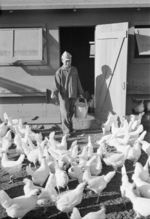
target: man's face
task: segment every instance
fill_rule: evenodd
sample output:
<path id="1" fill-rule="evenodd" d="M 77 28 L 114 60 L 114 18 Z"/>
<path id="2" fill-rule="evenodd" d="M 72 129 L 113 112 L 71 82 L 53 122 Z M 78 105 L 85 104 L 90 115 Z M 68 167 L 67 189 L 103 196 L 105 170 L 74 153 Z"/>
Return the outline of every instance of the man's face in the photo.
<path id="1" fill-rule="evenodd" d="M 71 60 L 64 60 L 66 59 L 62 60 L 63 66 L 67 68 L 69 68 L 71 65 Z"/>

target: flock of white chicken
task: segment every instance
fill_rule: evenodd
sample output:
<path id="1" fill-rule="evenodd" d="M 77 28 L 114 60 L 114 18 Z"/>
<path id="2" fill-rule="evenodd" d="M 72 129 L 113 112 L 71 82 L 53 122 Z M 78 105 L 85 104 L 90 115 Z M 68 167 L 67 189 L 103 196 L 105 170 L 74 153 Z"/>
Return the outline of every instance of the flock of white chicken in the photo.
<path id="1" fill-rule="evenodd" d="M 10 217 L 20 219 L 38 205 L 45 206 L 50 203 L 54 203 L 57 209 L 61 212 L 66 212 L 69 219 L 102 219 L 106 218 L 106 210 L 104 206 L 98 211 L 94 212 L 90 212 L 82 218 L 77 207 L 82 201 L 85 188 L 97 194 L 97 204 L 103 190 L 107 187 L 107 185 L 119 170 L 121 167 L 122 183 L 120 186 L 120 190 L 122 197 L 129 198 L 133 205 L 133 208 L 136 214 L 136 218 L 140 216 L 146 216 L 150 215 L 150 176 L 149 172 L 150 158 L 150 143 L 145 140 L 146 131 L 141 123 L 141 120 L 144 113 L 135 116 L 133 114 L 127 118 L 120 118 L 120 124 L 117 116 L 110 114 L 107 120 L 103 126 L 103 136 L 96 142 L 98 147 L 94 147 L 91 141 L 91 136 L 89 135 L 87 144 L 80 148 L 77 140 L 74 140 L 69 148 L 66 134 L 63 136 L 60 142 L 56 140 L 54 131 L 50 132 L 48 137 L 43 138 L 42 134 L 33 132 L 28 124 L 24 125 L 21 119 L 12 119 L 4 112 L 4 119 L 0 126 L 0 147 L 1 169 L 10 175 L 10 183 L 13 183 L 14 178 L 17 173 L 21 172 L 24 160 L 27 160 L 26 171 L 26 175 L 31 177 L 26 177 L 22 180 L 24 184 L 23 189 L 24 195 L 12 199 L 4 190 L 0 190 L 0 203 Z M 135 166 L 131 183 L 126 172 L 125 162 L 127 159 L 132 161 Z M 15 147 L 15 151 L 18 156 L 18 160 L 13 160 L 9 158 L 9 152 L 13 144 Z M 113 167 L 111 171 L 102 176 L 103 162 L 108 165 Z M 142 153 L 142 149 L 147 155 L 147 159 L 144 166 L 138 161 Z M 69 183 L 70 179 L 78 180 L 78 185 L 73 189 L 69 189 Z"/>

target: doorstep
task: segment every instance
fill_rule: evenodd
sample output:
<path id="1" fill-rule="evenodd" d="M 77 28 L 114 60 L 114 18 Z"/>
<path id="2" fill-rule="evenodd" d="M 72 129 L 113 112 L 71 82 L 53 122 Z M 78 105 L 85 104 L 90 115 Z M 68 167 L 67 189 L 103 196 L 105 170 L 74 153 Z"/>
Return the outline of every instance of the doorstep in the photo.
<path id="1" fill-rule="evenodd" d="M 51 130 L 55 130 L 59 132 L 61 129 L 61 123 L 55 123 L 50 122 L 48 118 L 46 117 L 37 117 L 33 118 L 23 118 L 23 123 L 26 124 L 30 125 L 31 129 L 37 131 L 41 131 L 43 132 L 47 130 L 47 131 Z M 97 123 L 95 118 L 94 114 L 88 114 L 86 118 L 82 119 L 83 118 L 79 118 L 73 117 L 73 129 L 78 130 L 100 130 L 101 128 L 100 124 Z"/>
<path id="2" fill-rule="evenodd" d="M 95 114 L 88 114 L 86 118 L 78 118 L 74 117 L 73 120 L 73 129 L 78 130 L 84 130 L 88 129 L 92 130 L 93 128 L 93 130 L 97 129 L 101 129 L 101 128 L 100 124 L 98 124 L 94 115 Z"/>
<path id="3" fill-rule="evenodd" d="M 61 130 L 60 126 L 62 125 L 59 123 L 57 123 L 50 121 L 48 117 L 40 117 L 36 116 L 33 118 L 23 118 L 23 122 L 24 124 L 28 124 L 30 126 L 32 130 L 36 131 L 40 131 L 44 132 L 48 130 Z"/>

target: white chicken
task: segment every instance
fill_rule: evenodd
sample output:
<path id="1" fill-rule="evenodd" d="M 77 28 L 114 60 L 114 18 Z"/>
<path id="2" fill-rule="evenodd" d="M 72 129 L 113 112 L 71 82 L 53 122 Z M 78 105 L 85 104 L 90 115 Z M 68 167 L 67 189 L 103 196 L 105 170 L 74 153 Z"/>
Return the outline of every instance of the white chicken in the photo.
<path id="1" fill-rule="evenodd" d="M 20 157 L 16 161 L 8 159 L 7 153 L 5 152 L 3 152 L 1 163 L 1 168 L 8 173 L 11 174 L 10 177 L 10 182 L 8 183 L 12 183 L 13 181 L 13 175 L 14 175 L 19 172 L 21 171 L 23 160 L 24 162 L 25 156 L 24 154 L 20 155 Z"/>
<path id="2" fill-rule="evenodd" d="M 136 141 L 133 146 L 134 147 L 130 147 L 128 151 L 126 159 L 131 160 L 133 163 L 133 165 L 138 161 L 142 153 L 141 150 L 142 145 L 141 144 L 139 141 Z"/>
<path id="3" fill-rule="evenodd" d="M 48 150 L 46 146 L 43 151 L 44 152 L 44 156 L 45 156 L 48 164 L 54 161 L 53 157 L 48 153 Z"/>
<path id="4" fill-rule="evenodd" d="M 83 146 L 82 151 L 79 155 L 78 153 L 78 158 L 80 159 L 84 159 L 86 162 L 88 159 L 88 147 L 87 146 Z"/>
<path id="5" fill-rule="evenodd" d="M 133 190 L 136 195 L 140 196 L 140 195 L 139 191 L 135 185 L 135 183 L 130 183 L 129 180 L 126 170 L 126 168 L 124 164 L 121 169 L 122 178 L 121 179 L 121 183 L 122 181 L 120 188 L 120 190 L 122 198 L 128 197 L 128 192 L 134 188 L 134 190 Z"/>
<path id="6" fill-rule="evenodd" d="M 18 127 L 19 132 L 21 133 L 22 137 L 24 137 L 26 132 L 26 127 L 23 123 L 23 121 L 20 117 L 19 120 L 19 122 L 17 127 Z"/>
<path id="7" fill-rule="evenodd" d="M 42 186 L 48 177 L 49 175 L 49 168 L 45 157 L 43 157 L 42 162 L 39 168 L 35 170 L 34 170 L 31 168 L 31 164 L 30 164 L 26 167 L 26 171 L 28 174 L 29 175 L 33 176 L 32 177 L 33 182 L 38 185 Z"/>
<path id="8" fill-rule="evenodd" d="M 85 166 L 87 161 L 82 158 L 80 158 L 80 159 L 75 162 L 77 162 L 79 167 L 82 169 L 84 169 Z"/>
<path id="9" fill-rule="evenodd" d="M 130 133 L 130 138 L 135 136 L 139 137 L 138 136 L 143 132 L 144 128 L 142 124 L 140 124 L 136 130 L 131 132 Z"/>
<path id="10" fill-rule="evenodd" d="M 27 142 L 29 146 L 30 150 L 33 150 L 37 148 L 33 142 L 31 138 L 31 137 L 28 136 L 27 141 Z"/>
<path id="11" fill-rule="evenodd" d="M 118 127 L 119 127 L 121 131 L 123 131 L 124 134 L 126 132 L 124 131 L 128 128 L 130 119 L 129 120 L 129 116 L 125 115 L 127 116 L 121 115 L 123 116 L 119 115 L 118 116 Z"/>
<path id="12" fill-rule="evenodd" d="M 6 138 L 8 141 L 12 143 L 12 139 L 13 141 L 12 136 L 12 131 L 13 130 L 9 129 L 6 134 L 3 138 L 4 140 Z"/>
<path id="13" fill-rule="evenodd" d="M 82 182 L 83 172 L 81 168 L 82 167 L 80 167 L 76 164 L 72 163 L 72 165 L 68 170 L 68 174 L 71 179 L 77 179 L 80 184 Z"/>
<path id="14" fill-rule="evenodd" d="M 149 183 L 142 180 L 141 179 L 138 175 L 133 174 L 132 176 L 132 180 L 133 180 L 140 193 L 140 196 L 147 198 L 150 198 L 150 184 Z"/>
<path id="15" fill-rule="evenodd" d="M 72 149 L 75 148 L 73 147 L 77 145 L 77 140 L 74 140 L 71 145 L 69 149 L 68 150 L 70 154 L 72 153 Z"/>
<path id="16" fill-rule="evenodd" d="M 55 131 L 51 131 L 53 132 L 50 132 L 49 137 L 49 142 L 51 146 L 55 149 L 57 149 L 57 145 L 61 143 L 55 140 Z"/>
<path id="17" fill-rule="evenodd" d="M 91 165 L 91 164 L 93 161 L 94 159 L 95 161 L 95 157 L 92 157 L 91 159 L 87 161 L 85 167 L 82 169 L 84 169 L 82 179 L 83 182 L 87 182 L 87 183 L 92 179 L 96 177 L 97 176 L 92 176 L 91 173 L 91 169 L 90 171 Z"/>
<path id="18" fill-rule="evenodd" d="M 140 113 L 144 111 L 144 101 L 143 99 L 140 103 L 133 107 L 133 109 L 136 111 L 134 112 Z"/>
<path id="19" fill-rule="evenodd" d="M 44 148 L 42 144 L 43 143 L 45 142 L 41 141 L 41 143 L 37 142 L 37 147 L 38 151 L 37 149 L 38 155 L 38 160 L 41 165 L 44 155 Z"/>
<path id="20" fill-rule="evenodd" d="M 93 155 L 93 150 L 94 150 L 91 140 L 91 136 L 89 134 L 88 139 L 88 144 L 87 142 L 88 151 L 88 158 L 91 158 Z"/>
<path id="21" fill-rule="evenodd" d="M 2 150 L 5 152 L 7 152 L 10 147 L 11 147 L 13 142 L 12 139 L 11 134 L 11 130 L 9 130 L 9 132 L 8 130 L 6 134 L 2 139 Z"/>
<path id="22" fill-rule="evenodd" d="M 59 194 L 55 203 L 56 206 L 59 211 L 68 213 L 69 212 L 77 205 L 81 203 L 83 196 L 83 192 L 86 185 L 86 184 L 87 183 L 83 182 L 79 184 L 78 185 L 75 189 L 69 190 L 65 192 L 63 192 Z"/>
<path id="23" fill-rule="evenodd" d="M 1 204 L 3 208 L 5 208 L 7 215 L 11 217 L 12 218 L 16 218 L 20 219 L 22 218 L 29 212 L 35 208 L 38 199 L 38 195 L 41 193 L 40 189 L 34 189 L 36 190 L 32 190 L 29 194 L 16 197 L 17 198 L 10 198 L 8 194 L 3 190 L 0 190 L 0 204 Z"/>
<path id="24" fill-rule="evenodd" d="M 128 133 L 133 132 L 133 126 L 134 122 L 136 119 L 135 115 L 132 114 L 130 117 L 130 119 L 128 123 L 128 126 L 126 128 L 125 133 Z M 140 124 L 138 125 L 137 123 L 136 127 L 138 128 Z M 134 131 L 136 131 L 135 129 Z"/>
<path id="25" fill-rule="evenodd" d="M 61 150 L 67 150 L 67 135 L 63 135 L 61 142 L 56 144 L 58 149 Z"/>
<path id="26" fill-rule="evenodd" d="M 138 123 L 140 126 L 142 119 L 143 115 L 144 117 L 145 112 L 144 111 L 140 113 L 139 114 L 136 118 L 137 121 L 138 119 Z"/>
<path id="27" fill-rule="evenodd" d="M 4 122 L 0 124 L 0 138 L 4 137 L 5 136 L 7 132 L 9 127 L 8 128 L 8 123 L 6 122 Z"/>
<path id="28" fill-rule="evenodd" d="M 32 190 L 36 189 L 40 189 L 41 191 L 40 195 L 38 197 L 37 204 L 46 204 L 52 201 L 55 201 L 57 196 L 57 193 L 55 189 L 47 182 L 46 186 L 45 187 L 45 188 L 38 186 L 34 185 L 34 184 L 31 179 L 25 178 L 23 181 L 24 185 L 23 190 L 25 195 L 29 194 Z"/>
<path id="29" fill-rule="evenodd" d="M 48 182 L 51 186 L 55 188 L 56 186 L 56 178 L 55 173 L 50 170 L 50 172 L 47 182 L 48 185 Z"/>
<path id="30" fill-rule="evenodd" d="M 79 210 L 75 207 L 74 206 L 70 219 L 105 219 L 106 217 L 106 212 L 105 214 L 106 210 L 105 207 L 103 207 L 99 210 L 97 211 L 91 212 L 87 214 L 83 217 L 81 217 Z"/>
<path id="31" fill-rule="evenodd" d="M 26 154 L 28 161 L 29 161 L 34 164 L 35 168 L 37 166 L 37 162 L 39 162 L 39 155 L 38 148 L 34 149 L 36 150 L 29 150 L 27 154 Z"/>
<path id="32" fill-rule="evenodd" d="M 138 127 L 139 126 L 138 121 L 139 120 L 135 120 L 132 125 L 131 130 L 131 131 L 135 131 Z"/>
<path id="33" fill-rule="evenodd" d="M 110 126 L 111 130 L 111 133 L 117 135 L 115 136 L 122 134 L 122 131 L 120 127 L 119 128 L 117 123 L 117 126 L 115 122 L 114 124 L 114 121 L 113 121 Z M 123 133 L 124 133 L 124 132 L 123 131 Z"/>
<path id="34" fill-rule="evenodd" d="M 79 146 L 77 145 L 75 145 L 72 149 L 70 153 L 70 155 L 74 161 L 77 157 L 79 152 L 78 148 L 79 150 Z"/>
<path id="35" fill-rule="evenodd" d="M 117 121 L 117 115 L 113 115 L 110 111 L 109 114 L 107 118 L 107 120 L 102 126 L 103 134 L 105 134 L 107 132 L 111 131 L 111 126 L 113 122 L 117 127 L 118 122 Z"/>
<path id="36" fill-rule="evenodd" d="M 56 182 L 56 186 L 59 192 L 60 190 L 60 188 L 65 188 L 67 187 L 68 189 L 68 185 L 69 179 L 67 174 L 66 171 L 62 170 L 59 166 L 57 161 L 54 159 L 55 165 L 55 172 Z"/>
<path id="37" fill-rule="evenodd" d="M 117 171 L 112 171 L 106 174 L 107 175 L 96 176 L 93 178 L 89 180 L 88 179 L 88 183 L 87 188 L 91 190 L 97 194 L 98 196 L 97 203 L 99 200 L 99 198 L 101 193 L 107 186 L 107 185 L 114 176 L 115 176 L 116 172 Z"/>
<path id="38" fill-rule="evenodd" d="M 24 150 L 22 146 L 22 138 L 19 132 L 18 131 L 15 135 L 14 139 L 14 143 L 16 146 L 16 152 L 19 154 L 17 155 L 24 154 Z"/>
<path id="39" fill-rule="evenodd" d="M 18 125 L 19 121 L 18 119 L 13 119 L 9 116 L 8 116 L 7 112 L 4 112 L 3 117 L 5 122 L 6 121 L 7 121 L 9 125 L 13 126 L 14 125 Z M 10 123 L 9 124 L 9 122 L 10 122 Z"/>
<path id="40" fill-rule="evenodd" d="M 144 166 L 139 162 L 136 162 L 134 171 L 134 175 L 139 176 L 141 179 L 142 180 L 146 182 L 150 182 L 150 177 L 148 165 L 148 160 L 147 160 Z"/>
<path id="41" fill-rule="evenodd" d="M 126 145 L 129 143 L 130 135 L 130 133 L 126 133 L 123 138 L 117 137 L 116 139 L 119 144 Z"/>
<path id="42" fill-rule="evenodd" d="M 132 125 L 131 130 L 134 131 L 136 130 L 141 123 L 142 118 L 145 113 L 146 112 L 141 112 L 143 113 L 139 113 L 138 115 L 134 115 L 132 114 L 130 115 L 131 121 L 133 119 L 134 120 Z M 134 116 L 134 119 L 133 118 Z"/>
<path id="43" fill-rule="evenodd" d="M 25 130 L 26 128 L 25 133 L 25 137 L 26 141 L 28 137 L 29 138 L 33 141 L 36 141 L 35 137 L 37 133 L 36 133 L 32 131 L 30 126 L 27 124 L 26 125 Z"/>
<path id="44" fill-rule="evenodd" d="M 111 139 L 113 135 L 114 136 L 116 135 L 108 134 L 103 136 L 99 139 L 101 140 L 96 141 L 96 142 L 100 147 L 102 143 L 107 141 Z"/>
<path id="45" fill-rule="evenodd" d="M 58 149 L 56 149 L 49 147 L 48 148 L 48 152 L 54 159 L 59 160 L 60 156 L 60 155 L 57 150 Z"/>
<path id="46" fill-rule="evenodd" d="M 42 192 L 43 187 L 38 186 L 34 185 L 32 180 L 28 178 L 24 178 L 23 181 L 24 185 L 23 190 L 25 195 L 29 194 L 32 190 L 37 189 L 41 189 L 41 194 Z"/>
<path id="47" fill-rule="evenodd" d="M 142 146 L 142 150 L 149 156 L 150 156 L 150 143 L 145 140 L 141 141 Z"/>
<path id="48" fill-rule="evenodd" d="M 143 141 L 147 133 L 147 131 L 145 129 L 139 136 L 137 139 L 137 141 L 141 142 L 142 141 Z"/>
<path id="49" fill-rule="evenodd" d="M 97 154 L 92 156 L 95 157 L 95 161 L 94 159 L 93 162 L 92 162 L 90 167 L 91 175 L 93 175 L 97 176 L 101 173 L 102 169 L 102 167 L 101 154 Z"/>
<path id="50" fill-rule="evenodd" d="M 141 216 L 146 217 L 150 215 L 150 199 L 137 196 L 134 191 L 134 188 L 130 189 L 131 188 L 126 187 L 126 197 L 129 198 L 132 203 L 133 209 L 135 211 L 136 215 L 135 219 L 136 218 L 140 218 Z"/>
<path id="51" fill-rule="evenodd" d="M 108 152 L 104 153 L 102 158 L 106 165 L 111 166 L 115 169 L 116 172 L 118 168 L 123 166 L 123 163 L 124 165 L 126 158 L 128 149 L 127 151 L 126 149 L 126 154 L 123 153 L 118 151 L 114 153 L 115 152 Z"/>

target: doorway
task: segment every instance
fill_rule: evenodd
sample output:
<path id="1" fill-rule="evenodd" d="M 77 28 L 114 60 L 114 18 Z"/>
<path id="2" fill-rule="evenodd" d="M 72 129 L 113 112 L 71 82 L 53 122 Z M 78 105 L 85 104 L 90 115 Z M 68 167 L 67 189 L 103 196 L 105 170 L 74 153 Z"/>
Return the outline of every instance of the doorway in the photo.
<path id="1" fill-rule="evenodd" d="M 76 67 L 78 69 L 79 75 L 83 89 L 90 94 L 94 94 L 94 58 L 90 58 L 90 46 L 89 42 L 94 41 L 94 36 L 95 26 L 85 27 L 60 27 L 59 31 L 60 35 L 60 54 L 61 54 L 65 51 L 69 52 L 72 56 L 72 65 Z"/>

